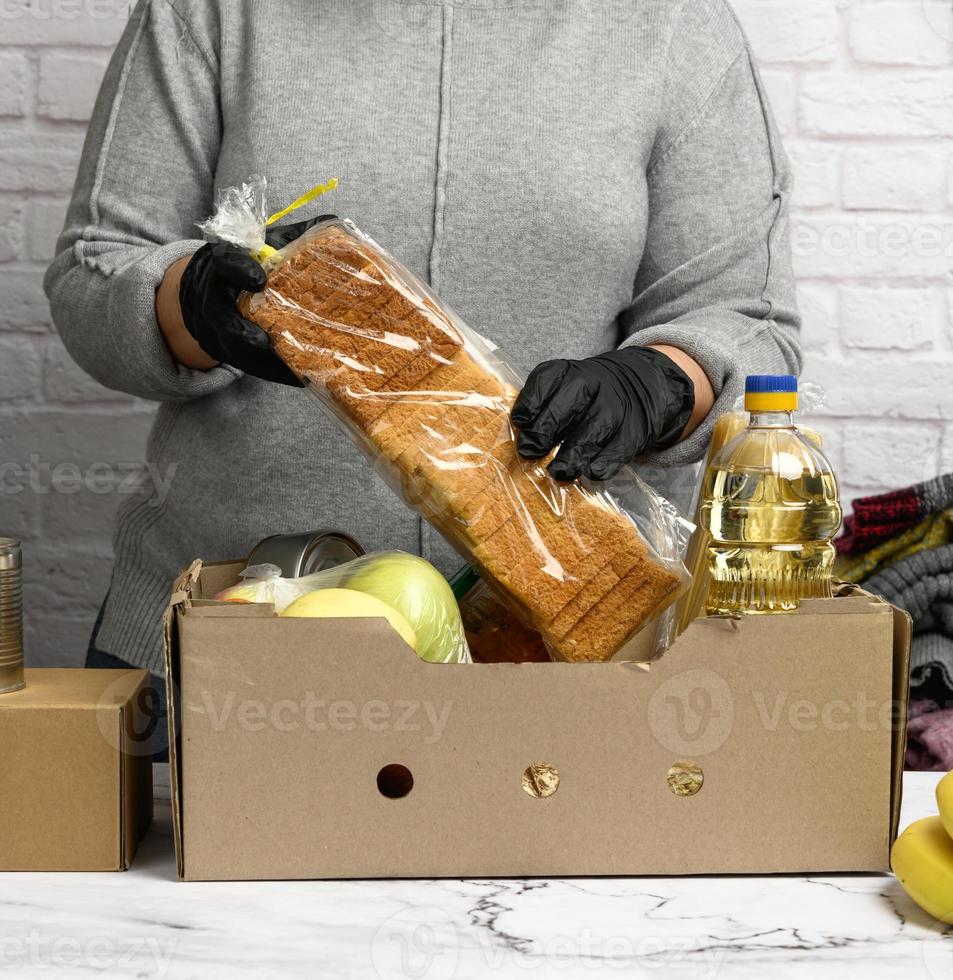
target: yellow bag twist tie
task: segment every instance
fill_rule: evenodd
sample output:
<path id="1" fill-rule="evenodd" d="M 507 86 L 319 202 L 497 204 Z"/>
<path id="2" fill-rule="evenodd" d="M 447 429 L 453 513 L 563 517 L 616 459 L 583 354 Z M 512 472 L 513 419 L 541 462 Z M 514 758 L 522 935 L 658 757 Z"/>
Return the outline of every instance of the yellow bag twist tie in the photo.
<path id="1" fill-rule="evenodd" d="M 266 223 L 266 227 L 270 227 L 290 214 L 336 188 L 338 184 L 337 178 L 333 178 L 325 184 L 315 186 L 287 207 L 271 216 Z M 262 264 L 276 254 L 278 250 L 266 244 L 264 247 L 253 254 L 254 258 Z"/>

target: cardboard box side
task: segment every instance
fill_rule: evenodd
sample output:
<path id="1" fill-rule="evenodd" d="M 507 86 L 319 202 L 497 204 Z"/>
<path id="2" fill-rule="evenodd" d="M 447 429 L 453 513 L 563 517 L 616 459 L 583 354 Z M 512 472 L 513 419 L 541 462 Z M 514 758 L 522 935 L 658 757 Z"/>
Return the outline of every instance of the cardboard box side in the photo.
<path id="1" fill-rule="evenodd" d="M 201 563 L 192 580 L 191 597 L 195 600 L 209 600 L 223 590 L 236 584 L 240 581 L 240 574 L 245 568 L 247 563 L 243 561 L 222 561 L 220 562 Z"/>
<path id="2" fill-rule="evenodd" d="M 178 694 L 180 684 L 179 679 L 178 611 L 171 609 L 165 614 L 168 622 L 166 634 L 166 672 L 168 743 L 170 780 L 170 800 L 177 875 L 180 880 L 184 877 L 184 856 L 182 842 L 182 757 L 178 718 L 179 707 Z"/>
<path id="3" fill-rule="evenodd" d="M 895 728 L 892 717 L 895 665 L 894 610 L 886 603 L 868 595 L 851 595 L 831 600 L 808 600 L 793 617 L 698 617 L 661 660 L 651 666 L 657 683 L 675 686 L 665 696 L 679 702 L 686 722 L 671 718 L 676 726 L 690 721 L 694 690 L 686 689 L 676 698 L 686 677 L 709 697 L 713 718 L 718 712 L 732 718 L 735 732 L 744 725 L 744 738 L 752 748 L 743 750 L 737 761 L 742 764 L 802 778 L 794 798 L 810 827 L 821 828 L 828 839 L 839 837 L 845 866 L 820 865 L 791 869 L 808 872 L 888 870 L 895 791 Z M 783 765 L 768 766 L 766 759 L 787 726 L 790 730 L 790 752 Z M 757 686 L 743 686 L 748 666 L 738 659 L 736 651 L 747 651 L 743 656 L 762 659 L 759 676 L 748 676 Z M 841 817 L 831 825 L 832 800 L 840 798 L 863 800 L 863 807 L 835 808 Z M 758 711 L 743 718 L 742 706 L 758 700 Z M 830 763 L 846 749 L 842 775 Z M 819 741 L 811 742 L 810 733 L 813 727 L 828 730 Z M 804 839 L 804 854 L 820 850 Z M 818 778 L 801 776 L 815 766 Z M 868 695 L 873 723 L 865 714 Z M 821 675 L 828 679 L 819 685 L 814 682 Z"/>
<path id="4" fill-rule="evenodd" d="M 912 618 L 905 610 L 892 606 L 894 622 L 893 652 L 894 656 L 894 672 L 893 701 L 895 709 L 893 724 L 892 755 L 891 822 L 888 846 L 892 847 L 898 833 L 902 802 L 910 687 L 910 658 L 912 638 Z M 854 583 L 839 581 L 835 583 L 835 595 L 855 599 L 863 598 L 873 603 L 887 605 L 886 600 Z"/>
<path id="5" fill-rule="evenodd" d="M 170 600 L 163 617 L 164 650 L 166 671 L 167 721 L 171 799 L 171 809 L 177 876 L 181 881 L 184 877 L 184 858 L 182 836 L 182 820 L 181 793 L 182 777 L 181 746 L 178 721 L 179 703 L 179 646 L 178 617 L 182 609 L 187 608 L 191 600 L 191 592 L 203 566 L 202 561 L 195 561 L 174 583 Z"/>
<path id="6" fill-rule="evenodd" d="M 116 871 L 121 863 L 120 764 L 120 709 L 99 712 L 94 706 L 83 709 L 72 707 L 10 711 L 0 710 L 0 742 L 3 758 L 3 792 L 0 796 L 0 869 L 11 871 Z"/>
<path id="7" fill-rule="evenodd" d="M 169 646 L 182 685 L 180 711 L 189 756 L 179 758 L 182 873 L 189 881 L 216 878 L 280 878 L 749 873 L 883 870 L 891 822 L 892 730 L 858 724 L 797 728 L 786 714 L 774 728 L 763 717 L 783 694 L 783 704 L 851 704 L 865 688 L 881 705 L 891 701 L 894 680 L 893 615 L 885 604 L 851 602 L 848 616 L 829 600 L 806 616 L 695 624 L 671 654 L 645 672 L 622 664 L 427 665 L 414 658 L 391 629 L 375 621 L 235 620 L 178 614 L 178 648 Z M 691 702 L 700 683 L 717 696 L 725 683 L 734 722 L 692 738 L 664 719 Z M 235 687 L 266 709 L 282 706 L 278 722 L 247 728 L 237 707 L 223 726 L 211 722 L 206 694 L 222 697 Z M 309 728 L 303 708 L 291 733 L 283 712 L 311 691 L 352 711 L 349 726 Z M 519 785 L 527 763 L 556 763 L 563 777 L 559 792 L 547 800 L 532 799 Z M 705 770 L 705 787 L 691 800 L 672 796 L 665 778 L 669 766 L 693 757 Z M 384 799 L 374 781 L 380 767 L 407 762 L 415 777 L 414 790 L 403 800 Z M 378 724 L 377 711 L 390 705 L 429 705 L 443 722 L 440 731 L 421 714 L 417 728 Z M 864 802 L 854 822 L 837 822 L 830 801 L 846 798 Z M 237 809 L 245 814 L 226 839 L 215 829 Z M 766 790 L 766 775 L 786 774 Z"/>
<path id="8" fill-rule="evenodd" d="M 893 697 L 896 709 L 893 737 L 892 806 L 890 836 L 890 847 L 898 835 L 902 801 L 910 688 L 910 659 L 912 636 L 912 617 L 904 610 L 894 608 L 894 686 Z"/>
<path id="9" fill-rule="evenodd" d="M 121 760 L 122 776 L 123 851 L 121 857 L 122 870 L 126 870 L 131 864 L 139 844 L 152 822 L 153 804 L 152 760 L 145 743 L 149 730 L 147 714 L 153 708 L 145 699 L 151 695 L 148 672 L 141 671 L 141 680 L 135 692 L 122 709 L 122 723 L 124 735 L 124 746 Z"/>

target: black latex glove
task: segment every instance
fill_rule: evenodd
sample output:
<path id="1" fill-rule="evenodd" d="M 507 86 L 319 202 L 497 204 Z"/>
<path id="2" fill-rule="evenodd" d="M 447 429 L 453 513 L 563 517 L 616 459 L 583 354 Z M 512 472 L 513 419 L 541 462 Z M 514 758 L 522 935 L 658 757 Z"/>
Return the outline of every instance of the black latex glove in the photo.
<path id="1" fill-rule="evenodd" d="M 678 440 L 694 409 L 694 387 L 690 378 L 668 357 L 652 348 L 630 347 L 583 360 L 555 360 L 544 362 L 532 371 L 513 409 L 512 420 L 519 431 L 518 448 L 522 457 L 539 460 L 561 445 L 548 470 L 556 480 L 569 481 L 581 476 L 600 481 L 612 478 L 622 466 L 651 449 L 668 447 Z"/>
<path id="2" fill-rule="evenodd" d="M 260 292 L 266 285 L 266 274 L 260 263 L 239 247 L 224 243 L 210 243 L 197 251 L 183 273 L 180 289 L 180 303 L 185 325 L 191 335 L 208 355 L 245 373 L 268 381 L 298 387 L 303 385 L 272 349 L 267 333 L 240 315 L 236 303 L 242 292 Z M 334 216 L 325 215 L 318 218 L 267 230 L 266 241 L 272 248 L 281 249 L 300 237 L 317 223 Z"/>

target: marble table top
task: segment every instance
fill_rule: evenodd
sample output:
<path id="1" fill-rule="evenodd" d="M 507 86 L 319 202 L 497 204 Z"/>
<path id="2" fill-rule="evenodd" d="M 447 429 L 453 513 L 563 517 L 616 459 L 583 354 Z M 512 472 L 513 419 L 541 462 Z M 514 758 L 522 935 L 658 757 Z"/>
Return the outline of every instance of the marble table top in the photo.
<path id="1" fill-rule="evenodd" d="M 0 874 L 0 972 L 18 979 L 57 977 L 158 978 L 290 978 L 464 980 L 534 976 L 575 980 L 604 970 L 629 978 L 709 980 L 864 977 L 936 980 L 953 978 L 953 927 L 941 927 L 912 903 L 890 875 L 603 879 L 217 883 L 179 883 L 175 879 L 166 772 L 158 771 L 156 821 L 131 870 L 124 874 Z M 934 774 L 906 775 L 903 825 L 934 811 Z"/>

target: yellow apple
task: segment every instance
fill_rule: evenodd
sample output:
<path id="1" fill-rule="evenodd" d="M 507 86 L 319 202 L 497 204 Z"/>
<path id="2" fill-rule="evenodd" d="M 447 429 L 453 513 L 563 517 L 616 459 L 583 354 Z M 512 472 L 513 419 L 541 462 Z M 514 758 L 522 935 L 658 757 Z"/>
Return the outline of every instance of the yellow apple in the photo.
<path id="1" fill-rule="evenodd" d="M 294 618 L 384 618 L 416 653 L 417 647 L 416 634 L 407 619 L 391 606 L 375 597 L 353 589 L 333 588 L 309 592 L 291 603 L 281 615 Z"/>
<path id="2" fill-rule="evenodd" d="M 891 851 L 891 866 L 902 887 L 918 905 L 935 918 L 946 923 L 953 923 L 953 844 L 939 816 L 932 816 L 917 821 L 908 827 L 896 840 Z"/>
<path id="3" fill-rule="evenodd" d="M 935 794 L 941 819 L 947 834 L 953 837 L 953 773 L 949 773 L 941 779 L 936 788 Z"/>

